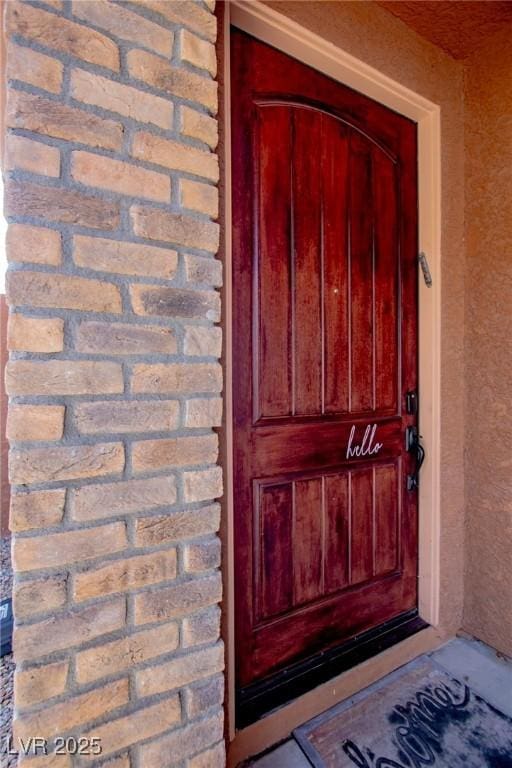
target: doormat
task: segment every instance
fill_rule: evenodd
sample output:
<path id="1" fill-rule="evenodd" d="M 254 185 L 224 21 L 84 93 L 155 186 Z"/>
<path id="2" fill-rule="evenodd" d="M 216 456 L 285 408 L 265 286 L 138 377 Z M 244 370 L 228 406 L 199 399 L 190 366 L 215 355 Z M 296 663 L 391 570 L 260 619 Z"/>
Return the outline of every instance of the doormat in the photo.
<path id="1" fill-rule="evenodd" d="M 329 710 L 294 731 L 295 738 L 313 766 L 317 768 L 474 768 L 512 768 L 512 720 L 476 694 L 466 685 L 453 678 L 429 659 L 420 659 L 409 664 L 343 703 Z"/>

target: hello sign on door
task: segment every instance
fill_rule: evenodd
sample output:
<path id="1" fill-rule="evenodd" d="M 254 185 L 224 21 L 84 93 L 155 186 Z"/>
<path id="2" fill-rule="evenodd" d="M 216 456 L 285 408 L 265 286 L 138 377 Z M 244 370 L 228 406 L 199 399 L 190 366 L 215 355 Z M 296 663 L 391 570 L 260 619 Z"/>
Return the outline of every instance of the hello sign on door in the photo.
<path id="1" fill-rule="evenodd" d="M 383 444 L 375 440 L 377 428 L 377 424 L 367 425 L 363 436 L 361 442 L 356 442 L 356 426 L 352 424 L 346 451 L 346 459 L 359 458 L 375 456 L 379 453 L 383 446 Z"/>

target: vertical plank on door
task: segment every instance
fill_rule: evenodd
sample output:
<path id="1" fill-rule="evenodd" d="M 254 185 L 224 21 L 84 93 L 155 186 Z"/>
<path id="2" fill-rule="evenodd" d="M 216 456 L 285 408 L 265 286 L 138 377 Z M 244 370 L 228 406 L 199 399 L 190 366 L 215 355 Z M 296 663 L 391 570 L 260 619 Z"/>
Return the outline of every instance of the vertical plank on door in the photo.
<path id="1" fill-rule="evenodd" d="M 348 153 L 349 149 L 348 130 L 341 122 L 326 115 L 322 115 L 322 174 L 324 277 L 324 409 L 326 413 L 347 412 L 349 408 L 349 385 L 350 381 L 349 362 L 349 322 L 350 302 L 349 291 L 348 236 Z"/>
<path id="2" fill-rule="evenodd" d="M 350 508 L 348 472 L 325 477 L 325 587 L 325 592 L 331 592 L 347 586 L 349 582 L 349 520 Z"/>
<path id="3" fill-rule="evenodd" d="M 322 414 L 322 347 L 323 323 L 322 310 L 323 276 L 321 246 L 321 218 L 320 171 L 321 115 L 309 109 L 295 108 L 293 112 L 292 131 L 293 149 L 292 153 L 293 173 L 292 189 L 293 199 L 294 303 L 294 366 L 294 393 L 295 415 Z"/>
<path id="4" fill-rule="evenodd" d="M 397 467 L 394 463 L 375 466 L 375 574 L 379 575 L 394 570 L 398 564 L 398 486 Z"/>
<path id="5" fill-rule="evenodd" d="M 292 483 L 260 488 L 260 525 L 261 547 L 259 562 L 261 588 L 260 592 L 260 618 L 267 618 L 290 608 L 293 602 L 293 547 L 292 542 L 293 510 Z"/>
<path id="6" fill-rule="evenodd" d="M 351 474 L 351 564 L 350 584 L 355 584 L 370 579 L 373 575 L 373 523 L 374 505 L 373 482 L 373 468 L 354 470 Z"/>
<path id="7" fill-rule="evenodd" d="M 398 369 L 398 233 L 396 174 L 396 167 L 392 160 L 379 148 L 373 147 L 373 173 L 375 240 L 375 368 L 376 409 L 397 411 Z"/>
<path id="8" fill-rule="evenodd" d="M 313 478 L 294 482 L 294 520 L 293 543 L 294 595 L 294 605 L 314 599 L 322 594 L 323 548 L 323 501 L 322 478 Z"/>
<path id="9" fill-rule="evenodd" d="M 374 406 L 373 379 L 374 351 L 373 322 L 373 215 L 371 173 L 371 145 L 356 132 L 352 132 L 350 139 L 350 235 L 351 283 L 350 301 L 351 309 L 351 412 L 372 410 Z"/>
<path id="10" fill-rule="evenodd" d="M 290 230 L 291 206 L 291 129 L 289 108 L 278 106 L 265 106 L 258 109 L 259 205 L 258 227 L 259 235 L 259 251 L 255 259 L 259 273 L 259 295 L 257 323 L 254 334 L 257 345 L 258 371 L 255 382 L 259 392 L 255 393 L 255 402 L 259 403 L 259 416 L 277 416 L 292 414 L 291 381 L 291 313 L 290 284 L 291 234 Z"/>

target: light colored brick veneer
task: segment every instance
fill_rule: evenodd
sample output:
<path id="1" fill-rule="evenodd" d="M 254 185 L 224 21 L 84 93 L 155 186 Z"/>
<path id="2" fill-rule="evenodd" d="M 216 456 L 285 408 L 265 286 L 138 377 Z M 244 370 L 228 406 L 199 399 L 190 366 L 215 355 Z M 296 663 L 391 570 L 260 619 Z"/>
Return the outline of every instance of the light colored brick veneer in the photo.
<path id="1" fill-rule="evenodd" d="M 223 648 L 219 638 L 221 588 L 219 526 L 222 473 L 217 463 L 222 390 L 220 312 L 221 265 L 215 258 L 219 243 L 217 131 L 216 24 L 212 2 L 160 0 L 22 3 L 7 1 L 6 213 L 9 219 L 8 245 L 11 359 L 8 368 L 10 463 L 15 581 L 15 737 L 70 735 L 101 738 L 101 757 L 51 756 L 23 759 L 23 766 L 107 765 L 111 768 L 213 768 L 224 765 L 223 724 Z"/>

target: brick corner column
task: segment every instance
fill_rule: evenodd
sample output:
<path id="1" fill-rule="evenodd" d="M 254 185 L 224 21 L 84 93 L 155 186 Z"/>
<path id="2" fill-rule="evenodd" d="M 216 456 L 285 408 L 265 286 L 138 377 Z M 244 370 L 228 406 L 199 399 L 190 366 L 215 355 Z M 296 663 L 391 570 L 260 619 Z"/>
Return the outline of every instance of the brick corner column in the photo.
<path id="1" fill-rule="evenodd" d="M 217 463 L 222 404 L 220 305 L 221 263 L 215 258 L 219 244 L 217 131 L 216 22 L 212 0 L 133 0 L 129 2 L 45 0 L 34 5 L 12 0 L 6 3 L 7 65 L 6 151 L 5 156 L 10 360 L 8 371 L 11 502 L 10 525 L 14 535 L 15 699 L 14 747 L 32 736 L 45 737 L 53 754 L 56 737 L 87 739 L 89 754 L 21 758 L 21 765 L 62 768 L 87 764 L 120 768 L 204 768 L 224 765 L 223 721 L 224 655 L 219 629 L 221 592 L 219 527 L 222 472 Z"/>

